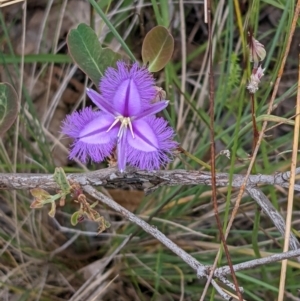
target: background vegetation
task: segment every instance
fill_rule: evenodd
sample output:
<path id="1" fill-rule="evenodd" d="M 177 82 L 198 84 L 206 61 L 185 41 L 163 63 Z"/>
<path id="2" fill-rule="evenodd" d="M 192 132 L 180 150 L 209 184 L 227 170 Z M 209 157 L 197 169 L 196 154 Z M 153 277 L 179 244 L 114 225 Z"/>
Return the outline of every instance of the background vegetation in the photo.
<path id="1" fill-rule="evenodd" d="M 107 164 L 84 166 L 78 162 L 68 162 L 68 147 L 71 141 L 60 134 L 61 122 L 67 114 L 90 103 L 85 94 L 85 88 L 93 84 L 72 62 L 67 52 L 66 39 L 68 31 L 83 22 L 93 26 L 102 44 L 125 56 L 124 51 L 109 26 L 119 33 L 137 59 L 141 60 L 141 46 L 145 34 L 156 25 L 167 26 L 175 39 L 175 50 L 171 61 L 164 70 L 155 74 L 158 84 L 164 88 L 170 103 L 166 116 L 177 132 L 177 139 L 182 147 L 210 165 L 208 41 L 207 26 L 204 22 L 204 9 L 202 1 L 132 0 L 117 1 L 103 0 L 96 2 L 109 22 L 104 22 L 88 1 L 72 0 L 27 0 L 1 8 L 0 15 L 1 30 L 0 80 L 11 83 L 20 96 L 21 106 L 19 117 L 13 126 L 0 142 L 0 172 L 53 173 L 56 166 L 63 166 L 66 172 L 79 172 L 104 168 Z M 57 212 L 55 220 L 49 217 L 46 210 L 33 210 L 29 208 L 32 197 L 27 191 L 0 192 L 0 300 L 199 300 L 205 284 L 205 280 L 198 280 L 193 270 L 149 235 L 108 208 L 98 205 L 97 210 L 112 224 L 108 230 L 96 237 L 97 224 L 86 220 L 73 228 L 70 224 L 70 213 L 76 210 L 76 203 L 69 203 Z M 269 101 L 290 33 L 295 0 L 212 1 L 213 39 L 213 59 L 215 87 L 215 132 L 217 152 L 216 167 L 218 172 L 247 173 L 253 142 L 250 99 L 246 86 L 252 69 L 246 59 L 247 27 L 252 28 L 255 38 L 265 45 L 267 55 L 263 65 L 266 70 L 259 89 L 255 96 L 257 123 L 260 130 L 263 121 L 270 120 L 252 173 L 270 174 L 290 170 L 293 141 L 293 127 L 290 121 L 294 119 L 298 76 L 298 48 L 300 33 L 298 26 L 295 34 L 272 110 L 272 115 L 285 118 L 281 120 L 266 116 Z M 102 190 L 141 218 L 152 217 L 151 223 L 181 247 L 204 264 L 212 264 L 221 243 L 211 201 L 211 188 L 204 186 L 162 188 L 146 197 L 141 190 Z M 270 220 L 262 212 L 255 202 L 245 194 L 227 241 L 234 264 L 282 251 L 283 239 Z M 238 283 L 245 288 L 244 300 L 276 300 L 281 268 L 280 262 L 237 273 Z M 225 187 L 218 189 L 218 201 L 221 220 L 226 226 L 239 190 Z M 287 273 L 285 300 L 299 300 L 299 263 L 289 262 Z M 262 189 L 280 213 L 285 216 L 288 190 L 269 186 Z M 205 170 L 202 166 L 184 155 L 179 155 L 168 168 Z M 293 228 L 299 229 L 299 193 L 294 197 Z M 220 300 L 219 296 L 210 288 L 204 300 Z M 121 242 L 131 234 L 133 238 L 120 248 Z M 228 264 L 224 255 L 219 261 L 219 265 Z M 230 158 L 222 154 L 223 150 L 230 150 Z"/>

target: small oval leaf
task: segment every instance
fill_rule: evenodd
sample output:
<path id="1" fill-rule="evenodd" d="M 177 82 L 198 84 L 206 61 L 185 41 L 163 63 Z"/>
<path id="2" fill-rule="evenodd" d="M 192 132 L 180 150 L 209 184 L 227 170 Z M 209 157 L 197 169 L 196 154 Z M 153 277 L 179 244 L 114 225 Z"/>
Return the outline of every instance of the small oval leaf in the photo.
<path id="1" fill-rule="evenodd" d="M 69 52 L 74 61 L 79 67 L 80 69 L 88 75 L 97 87 L 98 87 L 100 79 L 103 75 L 107 67 L 114 66 L 117 60 L 121 59 L 120 55 L 107 48 L 105 49 L 102 48 L 100 43 L 96 34 L 91 27 L 85 24 L 79 24 L 77 28 L 70 30 L 69 35 L 68 33 L 67 41 Z"/>
<path id="2" fill-rule="evenodd" d="M 81 214 L 79 211 L 77 211 L 73 213 L 71 217 L 71 222 L 72 226 L 73 226 L 77 225 L 78 221 L 78 219 Z"/>
<path id="3" fill-rule="evenodd" d="M 18 98 L 17 94 L 15 90 L 10 84 L 6 83 L 0 83 L 0 136 L 1 136 L 11 127 L 15 120 L 18 114 L 19 109 Z"/>
<path id="4" fill-rule="evenodd" d="M 143 63 L 148 65 L 148 70 L 151 72 L 156 72 L 162 69 L 168 62 L 171 58 L 174 48 L 174 40 L 172 36 L 169 32 L 168 29 L 162 26 L 157 26 L 150 30 L 147 34 L 143 42 L 142 49 L 142 55 Z"/>
<path id="5" fill-rule="evenodd" d="M 33 197 L 38 198 L 42 200 L 45 200 L 50 198 L 51 196 L 48 192 L 43 189 L 39 188 L 34 188 L 30 190 L 30 194 L 31 193 Z"/>
<path id="6" fill-rule="evenodd" d="M 55 181 L 59 186 L 64 194 L 66 194 L 70 193 L 71 187 L 68 181 L 64 171 L 62 167 L 56 167 L 55 170 L 54 176 L 53 176 Z"/>

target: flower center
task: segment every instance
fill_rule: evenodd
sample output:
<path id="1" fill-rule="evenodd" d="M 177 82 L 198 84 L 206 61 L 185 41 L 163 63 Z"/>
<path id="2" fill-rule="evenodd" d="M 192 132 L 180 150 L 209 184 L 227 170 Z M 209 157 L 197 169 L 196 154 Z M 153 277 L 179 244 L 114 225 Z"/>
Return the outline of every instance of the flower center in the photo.
<path id="1" fill-rule="evenodd" d="M 135 138 L 133 131 L 132 122 L 131 118 L 129 117 L 120 116 L 116 116 L 114 121 L 107 131 L 108 132 L 119 122 L 121 123 L 119 131 L 117 137 L 120 138 L 121 138 L 125 130 L 126 130 L 128 126 L 129 128 L 133 138 Z"/>

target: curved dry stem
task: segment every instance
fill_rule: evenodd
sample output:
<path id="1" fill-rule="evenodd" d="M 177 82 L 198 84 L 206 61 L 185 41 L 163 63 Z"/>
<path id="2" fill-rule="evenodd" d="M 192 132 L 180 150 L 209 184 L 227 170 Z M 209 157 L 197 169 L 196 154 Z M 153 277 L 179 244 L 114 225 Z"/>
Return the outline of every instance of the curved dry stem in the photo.
<path id="1" fill-rule="evenodd" d="M 93 197 L 116 211 L 126 218 L 140 227 L 146 232 L 154 237 L 170 250 L 178 256 L 192 268 L 196 271 L 199 278 L 208 277 L 208 267 L 202 264 L 193 257 L 187 253 L 177 245 L 168 238 L 154 226 L 149 224 L 132 213 L 120 205 L 97 190 L 93 187 L 89 185 L 83 186 L 84 191 Z M 216 281 L 211 281 L 212 284 L 222 297 L 226 300 L 230 300 L 232 298 L 223 291 Z M 219 280 L 229 287 L 231 288 L 236 287 L 228 280 L 221 276 Z"/>

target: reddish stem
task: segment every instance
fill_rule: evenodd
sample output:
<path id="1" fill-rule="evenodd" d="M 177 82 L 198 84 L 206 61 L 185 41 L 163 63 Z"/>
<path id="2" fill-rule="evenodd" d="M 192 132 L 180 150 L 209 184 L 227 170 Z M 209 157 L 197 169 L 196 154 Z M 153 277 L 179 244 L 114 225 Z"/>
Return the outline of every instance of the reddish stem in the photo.
<path id="1" fill-rule="evenodd" d="M 255 107 L 254 94 L 250 94 L 251 104 L 251 113 L 252 117 L 253 131 L 253 137 L 252 152 L 252 154 L 255 149 L 258 141 L 259 136 L 259 132 L 257 128 L 255 112 Z"/>

